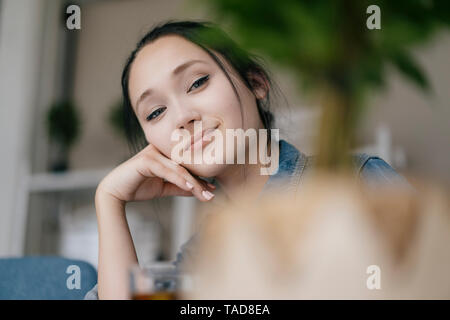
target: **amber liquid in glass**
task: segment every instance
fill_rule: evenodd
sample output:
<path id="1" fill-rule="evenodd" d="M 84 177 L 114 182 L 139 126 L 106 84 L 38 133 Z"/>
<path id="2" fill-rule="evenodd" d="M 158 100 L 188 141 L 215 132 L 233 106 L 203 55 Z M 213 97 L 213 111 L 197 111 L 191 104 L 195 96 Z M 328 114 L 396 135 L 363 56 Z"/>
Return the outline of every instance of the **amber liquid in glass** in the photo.
<path id="1" fill-rule="evenodd" d="M 132 298 L 134 300 L 177 300 L 177 294 L 174 292 L 168 292 L 160 291 L 162 292 L 148 293 L 142 293 L 134 294 Z"/>

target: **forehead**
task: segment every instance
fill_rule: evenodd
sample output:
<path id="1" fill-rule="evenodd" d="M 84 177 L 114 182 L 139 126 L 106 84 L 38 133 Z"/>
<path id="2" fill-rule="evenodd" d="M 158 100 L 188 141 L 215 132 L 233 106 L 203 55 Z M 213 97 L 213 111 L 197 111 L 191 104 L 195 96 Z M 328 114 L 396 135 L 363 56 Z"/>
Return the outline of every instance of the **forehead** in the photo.
<path id="1" fill-rule="evenodd" d="M 189 58 L 201 58 L 210 60 L 208 54 L 198 46 L 190 41 L 178 35 L 166 35 L 143 47 L 138 54 L 135 60 L 134 65 L 141 63 L 147 63 L 154 66 L 175 66 Z"/>
<path id="2" fill-rule="evenodd" d="M 157 80 L 167 76 L 179 65 L 189 60 L 198 59 L 205 61 L 213 66 L 213 60 L 205 51 L 195 44 L 187 40 L 180 36 L 172 35 L 164 36 L 145 46 L 139 51 L 131 67 L 129 81 L 130 88 L 137 88 L 143 85 L 149 86 Z"/>

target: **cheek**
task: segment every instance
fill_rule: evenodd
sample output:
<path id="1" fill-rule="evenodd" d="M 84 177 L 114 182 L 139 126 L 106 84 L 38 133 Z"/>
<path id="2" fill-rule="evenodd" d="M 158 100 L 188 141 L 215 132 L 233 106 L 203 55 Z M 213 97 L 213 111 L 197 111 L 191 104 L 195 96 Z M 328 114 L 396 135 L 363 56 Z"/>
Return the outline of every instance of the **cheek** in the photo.
<path id="1" fill-rule="evenodd" d="M 171 149 L 170 144 L 171 146 L 171 139 L 170 141 L 171 134 L 172 133 L 168 131 L 160 128 L 157 128 L 156 126 L 150 129 L 148 128 L 144 129 L 146 139 L 148 143 L 154 145 L 161 153 L 167 157 L 170 157 Z"/>
<path id="2" fill-rule="evenodd" d="M 221 119 L 223 121 L 223 125 L 227 128 L 237 128 L 241 126 L 241 113 L 238 100 L 231 85 L 228 81 L 225 76 L 222 76 L 214 81 L 202 97 L 203 101 L 201 105 L 206 109 L 205 113 Z"/>

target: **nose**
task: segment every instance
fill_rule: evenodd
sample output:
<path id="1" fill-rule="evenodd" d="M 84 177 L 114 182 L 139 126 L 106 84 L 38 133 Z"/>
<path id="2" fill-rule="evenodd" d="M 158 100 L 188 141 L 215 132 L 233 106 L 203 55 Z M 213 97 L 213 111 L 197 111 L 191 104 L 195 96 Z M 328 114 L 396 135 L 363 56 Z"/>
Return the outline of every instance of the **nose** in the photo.
<path id="1" fill-rule="evenodd" d="M 194 122 L 196 121 L 200 121 L 201 117 L 199 113 L 194 110 L 180 107 L 182 108 L 178 108 L 178 115 L 176 128 L 179 129 L 185 129 L 189 131 L 192 135 L 194 128 Z"/>

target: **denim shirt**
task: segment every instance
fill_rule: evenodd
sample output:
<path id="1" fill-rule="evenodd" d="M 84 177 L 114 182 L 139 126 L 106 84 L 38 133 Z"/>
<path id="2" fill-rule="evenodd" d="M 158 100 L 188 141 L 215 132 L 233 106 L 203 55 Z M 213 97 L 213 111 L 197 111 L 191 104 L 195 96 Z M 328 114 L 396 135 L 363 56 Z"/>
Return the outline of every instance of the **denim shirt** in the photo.
<path id="1" fill-rule="evenodd" d="M 300 190 L 304 178 L 313 167 L 314 157 L 305 155 L 292 145 L 284 140 L 279 140 L 279 159 L 277 171 L 269 177 L 259 196 L 269 193 L 275 187 L 283 189 L 287 192 L 292 192 L 293 196 Z M 370 187 L 375 187 L 395 184 L 411 188 L 405 178 L 397 173 L 392 167 L 379 157 L 362 154 L 354 154 L 352 158 L 355 175 Z M 182 262 L 191 258 L 195 249 L 195 243 L 198 237 L 195 233 L 186 243 L 182 245 L 177 255 L 173 265 L 177 272 L 182 272 Z M 85 299 L 98 299 L 97 285 L 86 294 Z M 215 184 L 214 180 L 209 181 Z"/>
<path id="2" fill-rule="evenodd" d="M 300 189 L 305 177 L 314 167 L 315 156 L 307 156 L 297 150 L 294 146 L 283 140 L 279 141 L 279 164 L 277 172 L 271 176 L 263 188 L 262 193 L 270 192 L 270 188 L 277 187 L 285 191 L 291 192 L 295 195 Z M 371 187 L 394 184 L 409 187 L 409 185 L 405 178 L 397 173 L 391 166 L 382 159 L 376 156 L 371 156 L 365 153 L 360 153 L 352 155 L 352 162 L 354 175 L 367 185 Z"/>

